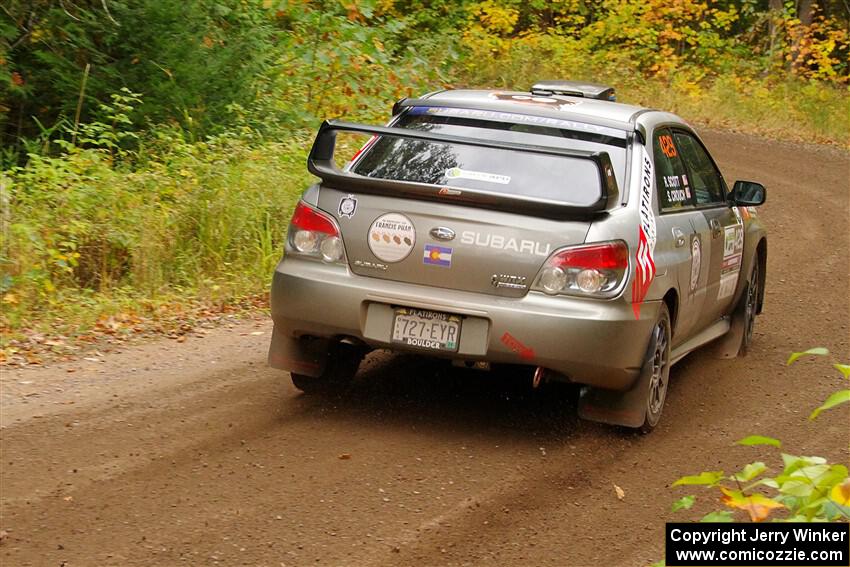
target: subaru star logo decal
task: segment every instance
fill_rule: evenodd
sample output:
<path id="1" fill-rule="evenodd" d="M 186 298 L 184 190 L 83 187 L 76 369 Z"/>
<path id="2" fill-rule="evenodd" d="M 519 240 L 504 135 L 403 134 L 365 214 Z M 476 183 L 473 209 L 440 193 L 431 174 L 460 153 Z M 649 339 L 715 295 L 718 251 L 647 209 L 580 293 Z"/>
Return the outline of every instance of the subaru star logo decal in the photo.
<path id="1" fill-rule="evenodd" d="M 445 241 L 449 241 L 454 239 L 456 234 L 452 229 L 445 227 L 436 227 L 431 229 L 430 234 L 433 238 L 438 240 Z"/>

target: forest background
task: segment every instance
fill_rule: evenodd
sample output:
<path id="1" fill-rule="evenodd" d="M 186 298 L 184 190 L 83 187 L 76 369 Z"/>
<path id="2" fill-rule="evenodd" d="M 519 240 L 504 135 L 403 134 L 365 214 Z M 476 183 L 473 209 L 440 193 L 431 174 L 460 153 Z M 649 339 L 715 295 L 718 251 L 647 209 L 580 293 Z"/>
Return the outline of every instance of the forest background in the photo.
<path id="1" fill-rule="evenodd" d="M 66 339 L 97 332 L 130 333 L 185 321 L 196 314 L 260 304 L 281 251 L 288 218 L 301 191 L 311 182 L 304 160 L 321 119 L 336 117 L 376 123 L 387 121 L 394 100 L 443 88 L 486 87 L 525 90 L 536 80 L 569 78 L 615 85 L 619 100 L 674 111 L 696 125 L 739 131 L 797 143 L 810 142 L 849 147 L 850 6 L 846 0 L 301 0 L 9 0 L 0 5 L 0 357 L 0 363 L 19 353 L 29 339 L 61 347 Z"/>

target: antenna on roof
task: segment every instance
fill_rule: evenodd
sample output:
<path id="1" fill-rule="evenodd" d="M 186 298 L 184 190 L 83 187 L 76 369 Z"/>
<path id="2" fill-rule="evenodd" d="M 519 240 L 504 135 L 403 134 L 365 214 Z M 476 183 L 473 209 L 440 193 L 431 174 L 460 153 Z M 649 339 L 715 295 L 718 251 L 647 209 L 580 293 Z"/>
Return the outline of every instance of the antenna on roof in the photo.
<path id="1" fill-rule="evenodd" d="M 543 96 L 560 95 L 575 96 L 600 100 L 611 101 L 616 101 L 615 89 L 611 86 L 575 81 L 558 80 L 554 81 L 542 81 L 533 85 L 530 90 L 531 94 Z"/>

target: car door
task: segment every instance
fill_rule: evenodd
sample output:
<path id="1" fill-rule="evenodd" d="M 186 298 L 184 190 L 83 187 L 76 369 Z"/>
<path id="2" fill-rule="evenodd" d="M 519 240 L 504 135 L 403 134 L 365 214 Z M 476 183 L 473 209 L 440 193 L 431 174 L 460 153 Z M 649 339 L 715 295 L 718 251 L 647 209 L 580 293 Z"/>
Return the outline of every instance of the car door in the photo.
<path id="1" fill-rule="evenodd" d="M 697 210 L 693 193 L 689 185 L 687 172 L 673 138 L 671 130 L 667 128 L 655 129 L 653 137 L 653 154 L 656 176 L 656 190 L 659 206 L 659 236 L 655 253 L 674 274 L 680 294 L 672 344 L 677 345 L 685 341 L 697 331 L 707 292 L 708 272 L 704 265 L 710 254 L 711 241 L 709 225 L 702 211 Z"/>
<path id="2" fill-rule="evenodd" d="M 729 311 L 741 270 L 744 232 L 742 220 L 737 208 L 730 207 L 727 201 L 728 189 L 719 170 L 703 145 L 692 133 L 678 129 L 673 131 L 673 137 L 687 172 L 687 180 L 693 194 L 696 208 L 702 215 L 709 227 L 710 254 L 706 256 L 708 276 L 705 301 L 698 322 L 698 327 L 703 328 L 718 320 Z"/>

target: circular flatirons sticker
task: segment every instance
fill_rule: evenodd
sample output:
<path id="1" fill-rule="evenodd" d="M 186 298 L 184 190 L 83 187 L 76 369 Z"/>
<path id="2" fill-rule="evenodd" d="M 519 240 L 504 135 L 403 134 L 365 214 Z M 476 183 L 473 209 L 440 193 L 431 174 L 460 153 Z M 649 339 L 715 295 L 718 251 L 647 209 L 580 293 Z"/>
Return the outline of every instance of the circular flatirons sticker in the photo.
<path id="1" fill-rule="evenodd" d="M 368 236 L 369 248 L 378 259 L 389 263 L 401 261 L 409 255 L 415 243 L 415 230 L 411 221 L 404 215 L 397 213 L 388 213 L 377 218 L 370 227 Z"/>

